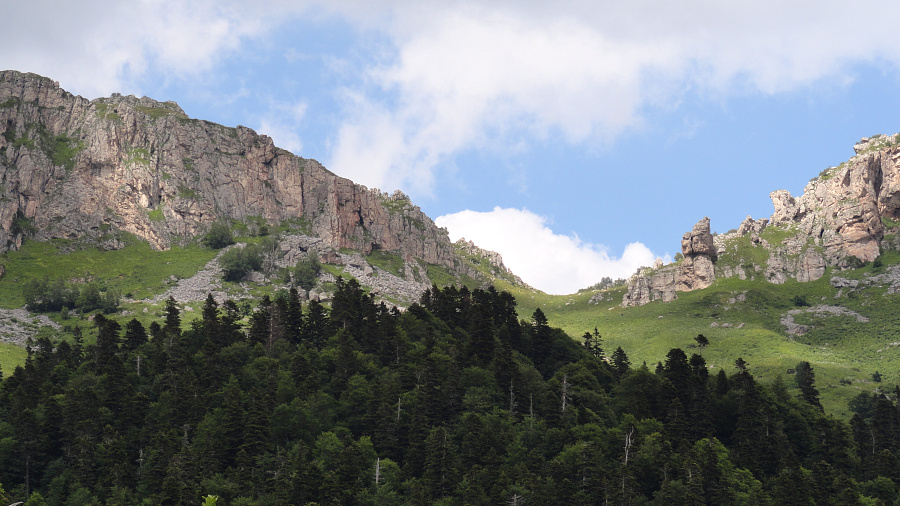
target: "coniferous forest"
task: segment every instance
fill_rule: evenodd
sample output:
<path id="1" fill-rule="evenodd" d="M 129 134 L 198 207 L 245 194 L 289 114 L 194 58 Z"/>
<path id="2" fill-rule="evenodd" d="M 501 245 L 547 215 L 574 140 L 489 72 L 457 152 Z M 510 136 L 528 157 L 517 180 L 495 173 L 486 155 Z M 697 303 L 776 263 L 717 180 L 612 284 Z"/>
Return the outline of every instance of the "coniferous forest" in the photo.
<path id="1" fill-rule="evenodd" d="M 541 310 L 520 321 L 513 296 L 503 291 L 434 286 L 403 313 L 374 302 L 355 281 L 339 281 L 330 309 L 314 301 L 304 306 L 295 293 L 259 300 L 247 323 L 234 302 L 217 303 L 209 297 L 200 318 L 184 331 L 176 300 L 168 301 L 164 319 L 145 328 L 137 319 L 124 324 L 96 315 L 97 344 L 40 339 L 30 351 L 28 361 L 0 383 L 0 500 L 44 504 L 201 504 L 205 495 L 218 496 L 218 504 L 440 504 L 444 505 L 557 504 L 774 504 L 896 504 L 900 472 L 900 414 L 897 391 L 855 397 L 850 406 L 855 415 L 849 424 L 825 414 L 818 402 L 814 370 L 803 362 L 797 369 L 799 396 L 782 383 L 763 384 L 753 380 L 753 366 L 736 357 L 732 370 L 710 371 L 701 355 L 673 348 L 659 364 L 631 364 L 625 349 L 604 350 L 602 336 L 587 332 L 582 346 L 560 330 L 549 327 Z"/>

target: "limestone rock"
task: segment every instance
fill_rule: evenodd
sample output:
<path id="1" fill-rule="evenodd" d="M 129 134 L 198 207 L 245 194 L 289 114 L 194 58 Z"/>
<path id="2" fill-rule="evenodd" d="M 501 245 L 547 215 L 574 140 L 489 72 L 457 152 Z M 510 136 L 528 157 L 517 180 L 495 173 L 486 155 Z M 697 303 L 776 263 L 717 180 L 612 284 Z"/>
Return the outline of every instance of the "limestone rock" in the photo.
<path id="1" fill-rule="evenodd" d="M 705 288 L 711 285 L 715 279 L 715 271 L 714 264 L 717 259 L 717 250 L 710 229 L 710 221 L 707 216 L 694 225 L 690 232 L 684 234 L 681 242 L 682 252 L 684 259 L 680 265 L 675 287 L 676 291 L 690 291 Z"/>
<path id="2" fill-rule="evenodd" d="M 795 277 L 800 282 L 808 282 L 820 279 L 824 274 L 827 266 L 824 257 L 813 248 L 809 248 L 803 253 L 799 259 Z"/>
<path id="3" fill-rule="evenodd" d="M 176 103 L 118 95 L 92 100 L 72 95 L 47 78 L 5 70 L 0 79 L 0 174 L 4 182 L 0 190 L 0 252 L 21 246 L 22 235 L 12 224 L 18 214 L 32 223 L 35 239 L 101 237 L 108 230 L 126 231 L 144 239 L 157 249 L 164 249 L 181 240 L 204 233 L 215 220 L 260 217 L 272 226 L 292 220 L 303 224 L 322 243 L 317 248 L 352 249 L 368 255 L 373 249 L 396 252 L 407 260 L 415 259 L 455 270 L 462 267 L 445 230 L 438 227 L 400 191 L 390 195 L 334 175 L 315 160 L 301 158 L 276 147 L 271 138 L 242 126 L 231 128 L 188 117 Z M 103 247 L 122 247 L 113 241 Z"/>
<path id="4" fill-rule="evenodd" d="M 643 269 L 630 279 L 622 303 L 623 307 L 643 305 L 656 300 L 667 302 L 676 299 L 676 291 L 688 291 L 705 288 L 711 285 L 715 279 L 715 262 L 717 258 L 717 250 L 710 229 L 710 220 L 707 216 L 696 224 L 690 232 L 684 234 L 681 242 L 684 259 L 678 264 L 663 266 L 655 264 L 653 269 Z"/>
<path id="5" fill-rule="evenodd" d="M 691 231 L 684 234 L 681 243 L 682 252 L 685 257 L 702 255 L 711 257 L 712 262 L 716 260 L 717 254 L 712 235 L 710 231 L 710 221 L 708 217 L 705 217 L 693 226 Z"/>
<path id="6" fill-rule="evenodd" d="M 775 210 L 770 220 L 774 224 L 779 224 L 789 223 L 793 221 L 797 214 L 797 203 L 787 190 L 777 190 L 770 193 L 770 197 L 773 203 Z"/>
<path id="7" fill-rule="evenodd" d="M 863 261 L 873 261 L 880 253 L 880 243 L 884 234 L 883 218 L 895 219 L 900 216 L 900 149 L 897 145 L 898 135 L 864 139 L 854 147 L 858 154 L 840 166 L 828 169 L 808 183 L 800 197 L 792 198 L 784 189 L 771 193 L 775 209 L 771 222 L 784 225 L 795 225 L 804 236 L 814 238 L 822 244 L 826 265 L 847 266 L 849 257 L 856 257 Z"/>
<path id="8" fill-rule="evenodd" d="M 622 306 L 640 306 L 656 300 L 667 302 L 676 299 L 676 281 L 678 274 L 677 265 L 668 265 L 655 272 L 636 275 L 628 282 L 626 292 L 623 297 Z"/>
<path id="9" fill-rule="evenodd" d="M 715 279 L 715 270 L 712 258 L 708 255 L 696 255 L 691 257 L 686 256 L 680 265 L 679 273 L 675 287 L 676 291 L 690 291 L 705 288 L 711 285 Z"/>

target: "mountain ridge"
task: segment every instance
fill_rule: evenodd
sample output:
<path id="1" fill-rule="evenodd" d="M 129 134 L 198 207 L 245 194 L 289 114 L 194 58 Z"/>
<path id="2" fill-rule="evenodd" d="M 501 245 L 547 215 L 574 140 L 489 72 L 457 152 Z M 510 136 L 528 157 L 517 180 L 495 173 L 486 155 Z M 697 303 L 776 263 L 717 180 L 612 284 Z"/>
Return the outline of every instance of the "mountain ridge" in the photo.
<path id="1" fill-rule="evenodd" d="M 896 234 L 900 216 L 900 134 L 866 137 L 854 145 L 855 155 L 842 164 L 826 169 L 807 184 L 802 195 L 793 198 L 787 190 L 777 190 L 770 193 L 774 209 L 772 217 L 756 219 L 748 216 L 737 229 L 713 236 L 710 232 L 708 217 L 701 220 L 682 240 L 682 260 L 668 265 L 641 269 L 629 280 L 622 306 L 642 305 L 657 300 L 672 301 L 679 293 L 709 287 L 716 279 L 735 277 L 741 279 L 760 277 L 771 283 L 782 284 L 791 279 L 801 282 L 815 281 L 823 276 L 829 266 L 840 270 L 857 267 L 876 260 L 884 250 L 900 248 Z M 705 246 L 699 250 L 691 246 L 699 242 Z"/>
<path id="2" fill-rule="evenodd" d="M 419 261 L 444 267 L 457 275 L 480 276 L 457 252 L 445 229 L 440 228 L 399 190 L 391 194 L 368 188 L 333 174 L 315 160 L 303 158 L 276 147 L 271 138 L 240 125 L 233 128 L 189 118 L 176 103 L 118 95 L 90 100 L 69 93 L 49 78 L 5 70 L 0 74 L 0 169 L 3 185 L 0 195 L 0 252 L 21 247 L 22 239 L 89 238 L 111 250 L 123 246 L 109 230 L 132 233 L 160 250 L 197 237 L 218 220 L 252 220 L 272 226 L 286 225 L 322 240 L 321 246 L 336 251 L 350 249 L 366 255 L 379 251 L 397 253 L 406 263 Z"/>

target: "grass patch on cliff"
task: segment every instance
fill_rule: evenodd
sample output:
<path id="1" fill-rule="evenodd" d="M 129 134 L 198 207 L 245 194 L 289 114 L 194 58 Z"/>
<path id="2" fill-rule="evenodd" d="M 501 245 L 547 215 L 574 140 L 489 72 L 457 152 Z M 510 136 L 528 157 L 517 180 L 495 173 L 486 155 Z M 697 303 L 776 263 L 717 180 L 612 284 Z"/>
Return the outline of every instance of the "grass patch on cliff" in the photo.
<path id="1" fill-rule="evenodd" d="M 101 102 L 94 103 L 96 110 L 96 114 L 98 118 L 111 121 L 115 123 L 122 123 L 123 121 L 121 117 L 115 112 L 109 110 L 109 104 Z"/>
<path id="2" fill-rule="evenodd" d="M 884 227 L 891 229 L 895 229 L 900 227 L 900 220 L 895 220 L 888 217 L 882 216 L 881 220 Z"/>
<path id="3" fill-rule="evenodd" d="M 798 234 L 794 225 L 786 227 L 776 226 L 767 226 L 759 235 L 760 241 L 765 240 L 770 246 L 771 250 L 759 243 L 753 243 L 749 234 L 727 240 L 725 252 L 719 255 L 717 266 L 724 266 L 741 267 L 747 271 L 754 265 L 765 266 L 771 255 L 771 251 L 781 247 L 784 241 Z M 748 271 L 748 275 L 753 274 Z"/>
<path id="4" fill-rule="evenodd" d="M 178 186 L 178 196 L 182 198 L 196 200 L 199 198 L 198 192 L 193 189 L 182 186 Z"/>
<path id="5" fill-rule="evenodd" d="M 150 154 L 148 150 L 144 148 L 134 148 L 129 150 L 128 151 L 128 157 L 125 162 L 126 165 L 134 163 L 139 164 L 150 165 Z"/>
<path id="6" fill-rule="evenodd" d="M 381 202 L 382 206 L 391 214 L 395 214 L 402 213 L 405 209 L 411 205 L 410 201 L 405 199 L 401 199 L 395 200 L 390 198 L 386 198 L 382 197 Z"/>
<path id="7" fill-rule="evenodd" d="M 370 264 L 401 278 L 403 277 L 404 261 L 398 253 L 388 251 L 374 250 L 365 258 Z"/>
<path id="8" fill-rule="evenodd" d="M 185 247 L 176 246 L 167 251 L 157 251 L 144 241 L 132 235 L 123 233 L 122 236 L 127 246 L 119 250 L 107 251 L 91 248 L 66 253 L 64 247 L 69 240 L 56 240 L 44 242 L 26 241 L 20 251 L 8 251 L 0 256 L 0 261 L 8 270 L 0 280 L 0 306 L 7 308 L 21 308 L 25 302 L 21 288 L 27 281 L 46 277 L 74 282 L 93 282 L 108 288 L 116 289 L 128 297 L 139 299 L 150 297 L 167 290 L 169 276 L 185 278 L 193 275 L 215 256 L 215 252 L 196 245 Z"/>
<path id="9" fill-rule="evenodd" d="M 64 167 L 67 171 L 71 171 L 74 167 L 76 156 L 85 148 L 83 141 L 70 138 L 65 135 L 59 135 L 48 139 L 44 143 L 46 152 L 54 165 Z"/>

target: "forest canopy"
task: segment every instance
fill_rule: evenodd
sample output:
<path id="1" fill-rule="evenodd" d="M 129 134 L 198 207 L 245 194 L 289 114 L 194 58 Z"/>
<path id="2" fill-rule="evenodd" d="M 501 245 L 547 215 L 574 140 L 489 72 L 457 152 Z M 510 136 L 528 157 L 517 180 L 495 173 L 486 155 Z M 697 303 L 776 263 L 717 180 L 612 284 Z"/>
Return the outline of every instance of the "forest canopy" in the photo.
<path id="1" fill-rule="evenodd" d="M 207 298 L 201 318 L 183 330 L 177 301 L 167 301 L 164 319 L 145 328 L 137 319 L 122 323 L 99 313 L 95 318 L 96 344 L 41 338 L 29 352 L 26 364 L 0 383 L 0 501 L 28 500 L 30 504 L 198 504 L 205 495 L 217 496 L 220 504 L 601 504 L 893 504 L 897 497 L 900 420 L 896 391 L 860 395 L 849 404 L 854 415 L 850 425 L 826 415 L 818 404 L 811 365 L 802 363 L 801 396 L 791 395 L 783 383 L 761 384 L 752 376 L 752 366 L 736 356 L 732 370 L 710 371 L 701 355 L 673 348 L 658 365 L 632 364 L 621 347 L 607 354 L 597 330 L 585 332 L 585 347 L 551 326 L 540 309 L 520 320 L 513 295 L 495 289 L 432 288 L 404 312 L 377 303 L 354 281 L 339 280 L 330 309 L 315 301 L 302 304 L 296 291 L 275 298 L 261 297 L 246 323 L 236 303 Z"/>

